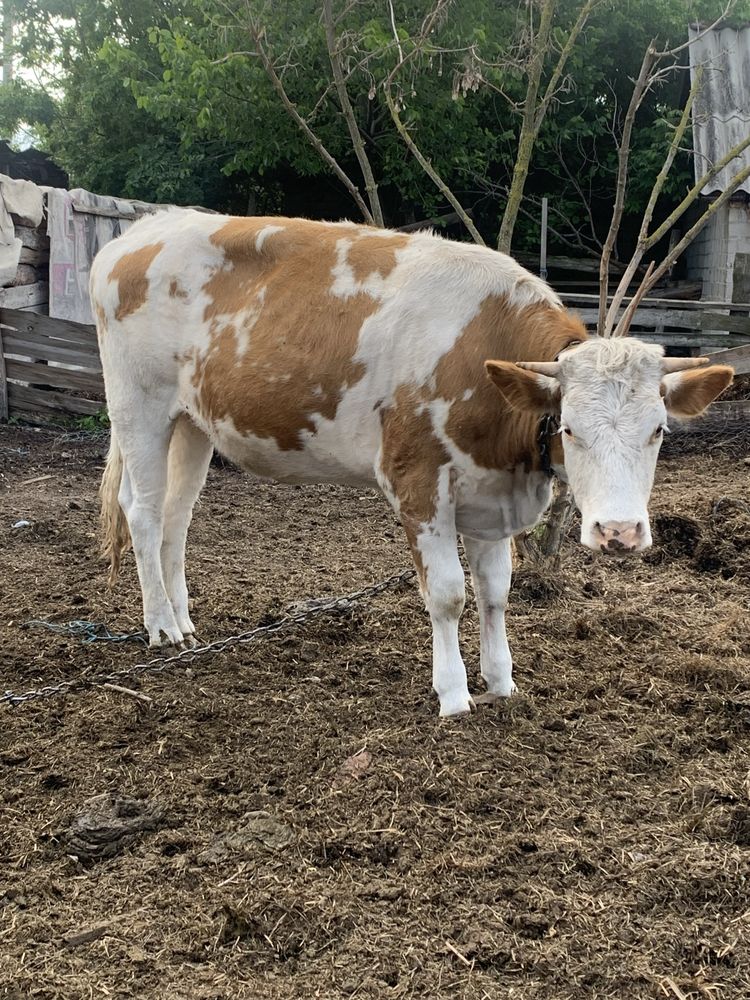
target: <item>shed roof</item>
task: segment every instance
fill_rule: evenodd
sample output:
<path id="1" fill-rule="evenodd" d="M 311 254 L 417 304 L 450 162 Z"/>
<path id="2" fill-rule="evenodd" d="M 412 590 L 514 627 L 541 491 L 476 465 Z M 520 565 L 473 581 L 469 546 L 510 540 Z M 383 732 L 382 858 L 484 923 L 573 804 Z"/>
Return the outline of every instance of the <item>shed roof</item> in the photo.
<path id="1" fill-rule="evenodd" d="M 700 26 L 694 25 L 689 28 L 691 83 L 695 78 L 697 67 L 703 65 L 703 80 L 693 107 L 693 123 L 695 178 L 697 182 L 708 169 L 750 133 L 750 26 L 717 29 L 701 34 Z M 724 191 L 733 176 L 744 166 L 750 166 L 750 148 L 746 148 L 743 154 L 731 162 L 704 187 L 701 193 L 705 195 Z M 750 178 L 738 189 L 750 195 Z"/>

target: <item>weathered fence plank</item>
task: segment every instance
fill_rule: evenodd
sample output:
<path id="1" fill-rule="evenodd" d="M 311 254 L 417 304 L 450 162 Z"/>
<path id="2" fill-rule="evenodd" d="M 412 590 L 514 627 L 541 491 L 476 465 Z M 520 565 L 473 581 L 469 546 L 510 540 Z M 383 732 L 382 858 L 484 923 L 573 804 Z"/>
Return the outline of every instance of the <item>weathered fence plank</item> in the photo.
<path id="1" fill-rule="evenodd" d="M 692 311 L 709 311 L 730 309 L 734 312 L 750 314 L 750 302 L 733 302 L 706 300 L 677 300 L 669 298 L 656 298 L 648 297 L 643 300 L 646 307 L 663 307 L 667 309 L 674 309 Z M 598 294 L 580 293 L 561 293 L 560 298 L 572 308 L 577 304 L 598 308 L 599 298 Z M 627 297 L 622 301 L 625 308 L 631 300 Z M 608 301 L 612 301 L 610 296 Z"/>
<path id="2" fill-rule="evenodd" d="M 17 309 L 3 308 L 0 311 L 0 323 L 9 326 L 20 333 L 25 332 L 38 339 L 47 338 L 64 341 L 75 345 L 89 346 L 98 353 L 96 330 L 93 325 L 82 324 L 38 314 L 31 314 Z"/>
<path id="3" fill-rule="evenodd" d="M 38 282 L 33 284 L 0 289 L 0 307 L 6 307 L 10 309 L 21 309 L 44 304 L 48 302 L 49 294 L 49 287 L 47 282 Z"/>
<path id="4" fill-rule="evenodd" d="M 739 346 L 729 350 L 719 351 L 706 355 L 712 363 L 719 363 L 732 365 L 735 369 L 736 374 L 745 374 L 750 373 L 750 344 Z"/>
<path id="5" fill-rule="evenodd" d="M 92 372 L 101 373 L 101 365 L 97 349 L 93 349 L 66 345 L 60 342 L 36 340 L 28 335 L 19 335 L 5 328 L 4 333 L 4 349 L 6 356 L 11 355 L 37 361 L 42 360 L 52 361 L 69 366 L 84 368 Z"/>
<path id="6" fill-rule="evenodd" d="M 64 413 L 76 415 L 94 415 L 100 412 L 104 405 L 101 400 L 92 400 L 67 394 L 61 391 L 39 389 L 35 389 L 25 385 L 9 382 L 8 387 L 9 408 L 11 412 L 18 411 L 37 413 Z"/>
<path id="7" fill-rule="evenodd" d="M 8 411 L 96 415 L 104 406 L 104 385 L 95 328 L 16 309 L 0 308 L 0 327 L 3 363 L 2 383 L 6 391 Z"/>
<path id="8" fill-rule="evenodd" d="M 36 385 L 47 385 L 57 388 L 61 388 L 87 392 L 88 394 L 104 396 L 104 384 L 101 376 L 95 373 L 28 361 L 18 361 L 8 357 L 6 361 L 6 375 L 8 379 Z"/>
<path id="9" fill-rule="evenodd" d="M 0 420 L 7 421 L 9 417 L 9 411 L 5 362 L 3 344 L 3 331 L 0 327 Z"/>

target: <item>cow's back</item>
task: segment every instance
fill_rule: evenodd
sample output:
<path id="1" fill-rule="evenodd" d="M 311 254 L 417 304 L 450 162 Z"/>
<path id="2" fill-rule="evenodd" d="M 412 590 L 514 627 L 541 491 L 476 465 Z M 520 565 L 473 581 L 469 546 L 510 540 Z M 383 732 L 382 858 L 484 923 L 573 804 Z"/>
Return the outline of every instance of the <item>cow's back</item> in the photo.
<path id="1" fill-rule="evenodd" d="M 488 300 L 502 299 L 516 310 L 538 303 L 557 308 L 557 301 L 547 286 L 500 253 L 422 233 L 411 236 L 352 224 L 273 218 L 238 219 L 180 210 L 144 219 L 100 253 L 92 273 L 92 299 L 96 310 L 110 407 L 125 406 L 129 379 L 151 382 L 154 391 L 173 393 L 175 413 L 185 409 L 225 453 L 246 467 L 278 479 L 371 481 L 381 439 L 382 419 L 404 388 L 434 396 L 436 371 L 454 366 L 451 351 L 470 357 L 471 379 L 484 387 L 482 362 L 488 356 L 502 356 L 502 345 L 477 340 L 470 327 Z M 469 394 L 474 386 L 455 383 L 455 393 Z M 466 339 L 467 328 L 476 341 L 476 359 Z"/>

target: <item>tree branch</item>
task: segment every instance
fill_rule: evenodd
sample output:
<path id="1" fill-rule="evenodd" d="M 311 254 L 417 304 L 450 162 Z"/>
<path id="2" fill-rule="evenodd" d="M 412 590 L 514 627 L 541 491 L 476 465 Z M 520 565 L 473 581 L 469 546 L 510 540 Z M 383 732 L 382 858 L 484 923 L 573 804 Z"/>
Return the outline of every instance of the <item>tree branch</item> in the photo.
<path id="1" fill-rule="evenodd" d="M 485 247 L 485 242 L 472 221 L 458 200 L 429 161 L 422 153 L 410 135 L 405 125 L 401 119 L 389 88 L 385 92 L 386 102 L 396 129 L 407 147 L 417 160 L 423 169 L 454 209 L 476 243 Z"/>
<path id="2" fill-rule="evenodd" d="M 366 222 L 374 225 L 374 219 L 356 186 L 336 160 L 309 126 L 288 96 L 281 80 L 276 72 L 268 52 L 263 45 L 263 31 L 250 17 L 249 30 L 255 42 L 258 56 L 268 77 L 287 112 L 322 158 L 330 167 L 348 191 L 360 210 Z"/>
<path id="3" fill-rule="evenodd" d="M 645 276 L 642 283 L 643 291 L 641 297 L 649 292 L 657 282 L 670 268 L 715 214 L 732 196 L 735 192 L 750 176 L 750 166 L 743 169 L 735 175 L 730 183 L 718 198 L 712 203 L 683 237 L 672 249 L 650 276 Z"/>
<path id="4" fill-rule="evenodd" d="M 396 130 L 409 150 L 425 172 L 456 212 L 475 242 L 482 246 L 486 245 L 481 235 L 461 204 L 431 163 L 423 154 L 410 134 L 400 115 L 391 91 L 391 87 L 396 74 L 419 49 L 419 43 L 427 37 L 439 15 L 452 0 L 438 0 L 434 9 L 424 20 L 419 36 L 409 53 L 404 55 L 397 32 L 392 0 L 389 1 L 391 21 L 398 50 L 401 56 L 400 60 L 386 78 L 383 87 L 386 103 Z"/>
<path id="5" fill-rule="evenodd" d="M 347 89 L 338 52 L 333 21 L 332 0 L 323 0 L 323 16 L 327 46 L 336 88 L 357 159 L 361 169 L 373 219 L 378 226 L 383 227 L 384 223 L 382 210 L 378 194 L 378 188 L 357 122 Z"/>
<path id="6" fill-rule="evenodd" d="M 609 335 L 607 311 L 607 299 L 609 280 L 609 265 L 623 215 L 628 176 L 628 167 L 631 148 L 631 136 L 636 114 L 648 86 L 651 70 L 657 55 L 653 42 L 648 46 L 643 58 L 638 77 L 635 83 L 624 122 L 622 136 L 618 149 L 618 166 L 615 203 L 609 230 L 602 252 L 600 264 L 600 289 L 597 333 L 601 336 Z"/>
<path id="7" fill-rule="evenodd" d="M 519 138 L 517 154 L 507 201 L 500 228 L 497 245 L 499 251 L 510 253 L 512 237 L 527 177 L 537 131 L 536 116 L 536 106 L 544 60 L 547 49 L 556 0 L 543 0 L 539 26 L 533 41 L 521 130 Z"/>

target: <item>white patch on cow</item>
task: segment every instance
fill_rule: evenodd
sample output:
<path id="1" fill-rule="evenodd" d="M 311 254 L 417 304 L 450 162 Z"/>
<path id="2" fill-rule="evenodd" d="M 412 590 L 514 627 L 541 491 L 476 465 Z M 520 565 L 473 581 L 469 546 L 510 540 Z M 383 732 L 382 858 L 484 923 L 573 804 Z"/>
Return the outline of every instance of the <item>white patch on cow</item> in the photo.
<path id="1" fill-rule="evenodd" d="M 462 401 L 466 402 L 472 398 L 474 394 L 474 390 L 470 389 L 466 389 L 461 397 Z"/>
<path id="2" fill-rule="evenodd" d="M 462 451 L 445 430 L 451 407 L 451 401 L 437 399 L 430 402 L 430 413 L 434 432 L 449 455 L 454 469 L 454 486 L 457 530 L 462 534 L 480 541 L 496 541 L 510 537 L 530 528 L 536 524 L 551 501 L 552 489 L 550 478 L 542 472 L 527 472 L 523 466 L 508 470 L 488 469 L 478 465 L 470 455 Z"/>
<path id="3" fill-rule="evenodd" d="M 233 315 L 233 323 L 235 327 L 237 358 L 242 358 L 249 348 L 251 341 L 251 333 L 261 314 L 265 300 L 267 288 L 263 286 L 258 291 L 255 298 L 247 308 Z"/>
<path id="4" fill-rule="evenodd" d="M 279 225 L 269 224 L 259 231 L 255 240 L 255 250 L 260 253 L 266 240 L 271 236 L 276 233 L 284 231 L 284 227 Z"/>
<path id="5" fill-rule="evenodd" d="M 386 281 L 379 272 L 375 271 L 368 275 L 364 281 L 357 281 L 352 268 L 348 261 L 348 253 L 354 241 L 349 238 L 342 238 L 336 242 L 336 263 L 332 269 L 332 275 L 333 281 L 329 292 L 334 295 L 345 300 L 354 296 L 364 293 L 377 300 L 383 299 Z"/>

